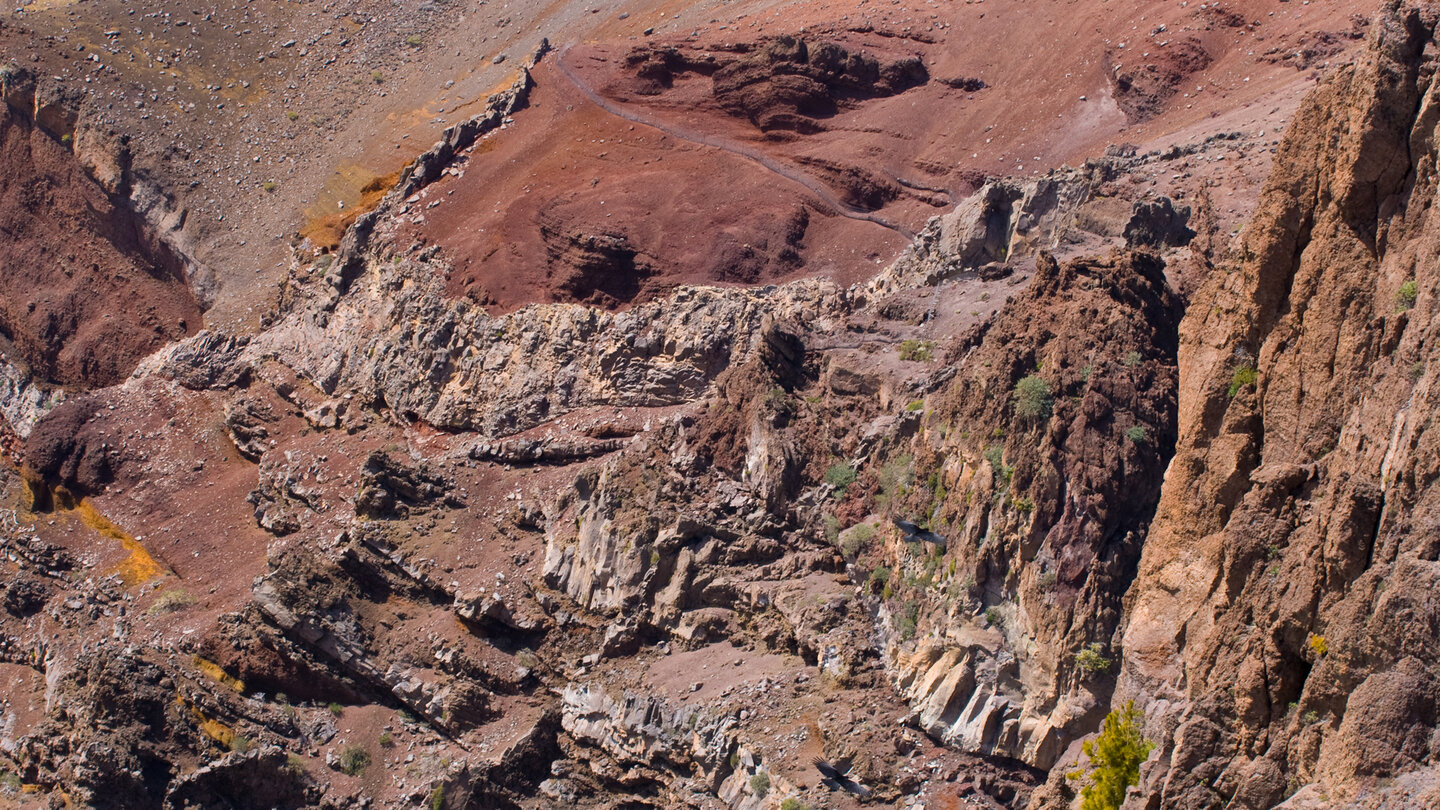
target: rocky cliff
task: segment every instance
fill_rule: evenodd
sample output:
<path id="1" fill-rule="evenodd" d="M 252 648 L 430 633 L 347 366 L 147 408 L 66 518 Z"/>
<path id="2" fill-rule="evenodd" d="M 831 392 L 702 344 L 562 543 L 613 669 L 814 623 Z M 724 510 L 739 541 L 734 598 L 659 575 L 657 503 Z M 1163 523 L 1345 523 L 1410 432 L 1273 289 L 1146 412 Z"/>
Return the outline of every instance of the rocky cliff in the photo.
<path id="1" fill-rule="evenodd" d="M 1197 293 L 1180 328 L 1178 441 L 1127 606 L 1121 693 L 1149 706 L 1149 731 L 1163 745 L 1144 775 L 1140 805 L 1158 807 L 1382 806 L 1416 806 L 1435 801 L 1437 634 L 1435 539 L 1429 526 L 1435 463 L 1431 442 L 1436 228 L 1431 204 L 1436 188 L 1435 10 L 1427 4 L 1390 2 L 1377 17 L 1364 57 L 1339 71 L 1303 105 L 1283 144 L 1258 208 L 1234 252 Z"/>
<path id="2" fill-rule="evenodd" d="M 1437 12 L 1427 3 L 1393 0 L 1380 9 L 1363 48 L 1302 104 L 1286 137 L 1214 127 L 1153 149 L 1117 146 L 1072 168 L 974 183 L 974 193 L 924 224 L 890 265 L 848 287 L 830 277 L 639 288 L 657 260 L 610 233 L 551 224 L 547 237 L 578 299 L 498 309 L 458 289 L 467 259 L 426 241 L 425 211 L 461 209 L 468 185 L 447 185 L 507 147 L 498 137 L 549 97 L 543 45 L 474 115 L 442 133 L 331 249 L 296 239 L 281 292 L 253 334 L 202 324 L 183 274 L 89 271 L 137 289 L 172 291 L 198 318 L 160 329 L 147 309 L 115 320 L 116 356 L 104 367 L 66 359 L 78 332 L 39 330 L 26 311 L 8 316 L 15 354 L 0 357 L 1 674 L 12 682 L 0 719 L 5 799 L 111 807 L 857 807 L 1072 807 L 1083 746 L 1110 711 L 1133 700 L 1154 744 L 1126 807 L 1425 806 L 1438 800 L 1436 549 L 1429 519 L 1435 453 L 1427 445 L 1436 257 Z M 715 62 L 665 47 L 633 50 L 627 76 L 672 117 L 699 77 L 728 117 L 775 140 L 840 136 L 845 110 L 896 101 L 921 88 L 990 93 L 983 81 L 930 77 L 928 61 L 862 55 L 867 37 L 911 41 L 858 26 L 825 45 L 822 32 L 729 49 Z M 1211 58 L 1199 36 L 1180 39 L 1172 62 L 1114 71 L 1126 116 L 1152 122 Z M 5 136 L 43 156 L 65 151 L 33 99 Z M 1231 165 L 1265 167 L 1274 166 L 1254 208 L 1220 187 Z M 1250 36 L 1261 24 L 1204 7 L 1203 30 Z M 807 156 L 807 181 L 832 184 L 822 158 Z M 800 208 L 806 219 L 840 211 L 822 196 Z M 96 179 L 94 202 L 128 205 Z"/>

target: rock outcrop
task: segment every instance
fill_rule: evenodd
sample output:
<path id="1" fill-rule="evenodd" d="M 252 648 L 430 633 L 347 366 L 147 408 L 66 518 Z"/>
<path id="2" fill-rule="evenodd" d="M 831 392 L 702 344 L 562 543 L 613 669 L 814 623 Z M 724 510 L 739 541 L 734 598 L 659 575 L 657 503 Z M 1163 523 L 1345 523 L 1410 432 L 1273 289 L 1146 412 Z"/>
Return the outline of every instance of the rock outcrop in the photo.
<path id="1" fill-rule="evenodd" d="M 1364 57 L 1340 69 L 1302 106 L 1279 152 L 1274 173 L 1233 260 L 1218 270 L 1198 293 L 1181 328 L 1178 445 L 1127 605 L 1121 698 L 1135 697 L 1148 711 L 1147 730 L 1162 746 L 1144 771 L 1139 806 L 1189 808 L 1294 806 L 1417 806 L 1435 801 L 1436 720 L 1428 698 L 1440 683 L 1434 488 L 1437 458 L 1430 416 L 1435 410 L 1435 253 L 1436 125 L 1440 96 L 1435 76 L 1436 10 L 1427 3 L 1387 2 L 1376 21 Z"/>

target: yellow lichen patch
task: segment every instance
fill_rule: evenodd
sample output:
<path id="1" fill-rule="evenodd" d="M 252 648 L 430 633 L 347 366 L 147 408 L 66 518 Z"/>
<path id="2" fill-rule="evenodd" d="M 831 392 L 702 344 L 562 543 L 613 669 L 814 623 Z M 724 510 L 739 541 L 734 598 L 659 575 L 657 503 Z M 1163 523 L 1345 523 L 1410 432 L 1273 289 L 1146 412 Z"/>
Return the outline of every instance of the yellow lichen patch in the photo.
<path id="1" fill-rule="evenodd" d="M 195 666 L 204 674 L 238 693 L 243 693 L 245 689 L 243 681 L 236 677 L 229 674 L 219 665 L 197 654 L 193 659 Z"/>
<path id="2" fill-rule="evenodd" d="M 82 500 L 74 506 L 73 511 L 84 524 L 102 535 L 117 540 L 128 553 L 127 557 L 115 570 L 126 587 L 134 586 L 172 572 L 148 552 L 141 543 L 132 537 L 88 503 Z"/>
<path id="3" fill-rule="evenodd" d="M 347 163 L 337 168 L 328 181 L 318 200 L 304 211 L 308 221 L 299 232 L 317 248 L 332 249 L 337 248 L 345 232 L 360 214 L 373 209 L 399 180 L 399 172 L 381 176 L 355 163 Z"/>
<path id="4" fill-rule="evenodd" d="M 209 718 L 181 695 L 177 694 L 177 702 L 186 707 L 196 722 L 199 729 L 203 734 L 227 749 L 231 748 L 235 739 L 235 734 L 234 730 L 222 722 Z"/>

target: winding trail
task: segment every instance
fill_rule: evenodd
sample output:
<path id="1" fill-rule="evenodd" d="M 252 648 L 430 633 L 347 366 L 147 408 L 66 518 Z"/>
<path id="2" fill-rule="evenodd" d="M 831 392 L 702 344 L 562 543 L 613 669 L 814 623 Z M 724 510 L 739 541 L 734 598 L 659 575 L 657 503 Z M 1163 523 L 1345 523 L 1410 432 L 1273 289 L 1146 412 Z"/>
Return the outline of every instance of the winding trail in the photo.
<path id="1" fill-rule="evenodd" d="M 658 130 L 680 140 L 720 150 L 748 160 L 779 176 L 802 186 L 818 197 L 825 205 L 842 217 L 875 224 L 899 234 L 908 241 L 913 241 L 914 233 L 875 214 L 846 204 L 842 201 L 822 182 L 756 150 L 728 140 L 668 124 L 646 114 L 628 110 L 604 98 L 575 73 L 565 61 L 571 45 L 567 44 L 558 52 L 555 62 L 559 72 L 594 104 L 614 116 Z"/>

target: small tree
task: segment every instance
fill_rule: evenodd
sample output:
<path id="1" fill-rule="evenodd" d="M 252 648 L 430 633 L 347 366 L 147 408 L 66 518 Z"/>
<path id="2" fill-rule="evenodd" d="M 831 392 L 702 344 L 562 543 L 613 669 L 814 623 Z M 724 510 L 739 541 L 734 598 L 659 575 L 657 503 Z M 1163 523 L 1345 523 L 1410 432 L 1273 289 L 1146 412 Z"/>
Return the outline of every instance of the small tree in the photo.
<path id="1" fill-rule="evenodd" d="M 1015 386 L 1013 394 L 1016 414 L 1023 419 L 1039 421 L 1049 417 L 1053 404 L 1049 385 L 1044 379 L 1032 374 L 1021 379 Z"/>
<path id="2" fill-rule="evenodd" d="M 1096 642 L 1088 645 L 1075 655 L 1075 662 L 1079 669 L 1088 674 L 1100 673 L 1110 670 L 1111 660 L 1103 655 L 1104 647 L 1102 643 Z"/>
<path id="3" fill-rule="evenodd" d="M 1101 732 L 1097 738 L 1083 743 L 1083 750 L 1093 766 L 1090 776 L 1090 782 L 1082 791 L 1082 810 L 1117 810 L 1123 802 L 1128 787 L 1139 782 L 1139 766 L 1147 757 L 1154 746 L 1142 736 L 1139 726 L 1144 714 L 1135 708 L 1132 700 L 1121 709 L 1113 711 L 1105 718 Z"/>

